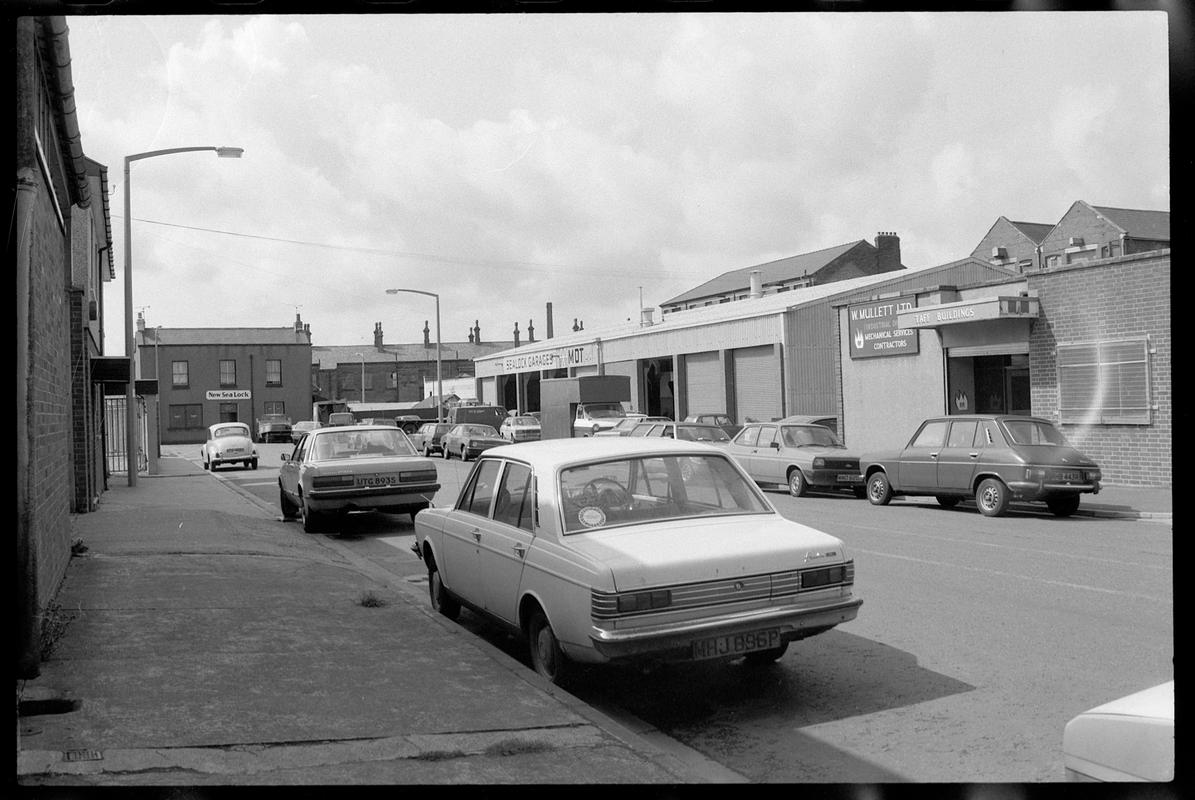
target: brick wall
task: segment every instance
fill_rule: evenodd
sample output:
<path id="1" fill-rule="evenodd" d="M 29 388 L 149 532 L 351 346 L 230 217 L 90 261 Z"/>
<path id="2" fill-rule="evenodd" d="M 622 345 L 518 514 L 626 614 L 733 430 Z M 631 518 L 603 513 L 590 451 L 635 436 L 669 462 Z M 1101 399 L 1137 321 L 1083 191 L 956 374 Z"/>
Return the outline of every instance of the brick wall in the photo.
<path id="1" fill-rule="evenodd" d="M 30 305 L 30 433 L 32 440 L 30 459 L 30 543 L 34 547 L 37 569 L 37 604 L 42 609 L 54 597 L 70 558 L 70 538 L 69 513 L 73 497 L 72 460 L 71 314 L 66 289 L 69 265 L 67 248 L 69 240 L 59 226 L 49 191 L 44 185 L 38 193 L 31 226 Z"/>
<path id="2" fill-rule="evenodd" d="M 1056 345 L 1148 335 L 1153 352 L 1150 357 L 1150 401 L 1153 406 L 1150 425 L 1060 425 L 1071 442 L 1100 463 L 1107 485 L 1166 487 L 1172 486 L 1172 395 L 1171 386 L 1170 277 L 1171 259 L 1168 250 L 1061 267 L 1028 276 L 1028 289 L 1041 297 L 1041 317 L 1035 322 L 1030 339 L 1030 364 L 1033 413 L 1057 421 L 1058 400 Z"/>

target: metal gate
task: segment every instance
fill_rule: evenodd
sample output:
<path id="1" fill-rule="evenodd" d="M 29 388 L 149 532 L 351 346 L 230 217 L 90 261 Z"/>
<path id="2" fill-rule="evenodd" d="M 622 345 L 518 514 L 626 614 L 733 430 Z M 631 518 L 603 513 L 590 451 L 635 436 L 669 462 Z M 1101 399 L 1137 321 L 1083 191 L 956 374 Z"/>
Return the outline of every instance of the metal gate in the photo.
<path id="1" fill-rule="evenodd" d="M 106 396 L 104 400 L 105 406 L 105 421 L 104 432 L 108 474 L 122 473 L 127 474 L 128 467 L 126 443 L 127 417 L 126 396 Z M 148 471 L 148 457 L 146 445 L 148 441 L 147 413 L 144 399 L 139 396 L 135 398 L 137 423 L 139 427 L 137 462 L 138 473 Z"/>

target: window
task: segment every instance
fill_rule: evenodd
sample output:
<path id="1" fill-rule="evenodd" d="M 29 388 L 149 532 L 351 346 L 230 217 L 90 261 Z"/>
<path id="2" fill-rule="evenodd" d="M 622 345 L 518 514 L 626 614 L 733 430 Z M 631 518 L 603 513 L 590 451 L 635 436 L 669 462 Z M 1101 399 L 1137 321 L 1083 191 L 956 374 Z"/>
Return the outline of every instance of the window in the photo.
<path id="1" fill-rule="evenodd" d="M 770 447 L 773 442 L 776 441 L 777 427 L 769 425 L 761 428 L 759 437 L 757 443 L 757 447 Z"/>
<path id="2" fill-rule="evenodd" d="M 265 359 L 265 377 L 267 386 L 282 386 L 282 363 L 280 359 Z"/>
<path id="3" fill-rule="evenodd" d="M 1150 409 L 1148 351 L 1148 338 L 1057 346 L 1059 398 L 1059 421 L 1063 423 L 1088 424 L 1150 424 Z"/>
<path id="4" fill-rule="evenodd" d="M 189 387 L 189 362 L 185 361 L 172 361 L 172 387 L 177 388 L 185 388 Z"/>
<path id="5" fill-rule="evenodd" d="M 932 421 L 925 424 L 909 447 L 924 447 L 931 448 L 940 447 L 944 442 L 947 424 L 946 421 Z"/>
<path id="6" fill-rule="evenodd" d="M 954 421 L 951 427 L 947 445 L 948 447 L 971 448 L 975 439 L 975 434 L 978 426 L 978 422 L 974 420 L 966 421 Z"/>
<path id="7" fill-rule="evenodd" d="M 202 414 L 202 404 L 169 405 L 169 413 L 168 426 L 170 430 L 203 429 Z M 184 364 L 187 362 L 175 362 Z"/>
<path id="8" fill-rule="evenodd" d="M 759 435 L 759 426 L 748 426 L 738 435 L 734 441 L 739 445 L 751 447 L 755 446 Z"/>
<path id="9" fill-rule="evenodd" d="M 491 499 L 494 493 L 498 472 L 501 462 L 496 459 L 484 460 L 474 473 L 473 480 L 467 486 L 463 492 L 458 506 L 461 510 L 488 517 Z"/>
<path id="10" fill-rule="evenodd" d="M 234 387 L 236 384 L 236 360 L 226 359 L 219 360 L 219 385 L 222 387 Z"/>
<path id="11" fill-rule="evenodd" d="M 224 402 L 219 404 L 219 422 L 233 422 L 238 421 L 238 404 L 235 402 Z"/>
<path id="12" fill-rule="evenodd" d="M 285 401 L 265 401 L 263 404 L 263 414 L 270 414 L 285 415 Z"/>
<path id="13" fill-rule="evenodd" d="M 532 531 L 532 515 L 533 495 L 531 491 L 531 469 L 524 464 L 508 463 L 502 481 L 495 503 L 493 518 L 497 521 L 518 527 L 528 531 Z"/>

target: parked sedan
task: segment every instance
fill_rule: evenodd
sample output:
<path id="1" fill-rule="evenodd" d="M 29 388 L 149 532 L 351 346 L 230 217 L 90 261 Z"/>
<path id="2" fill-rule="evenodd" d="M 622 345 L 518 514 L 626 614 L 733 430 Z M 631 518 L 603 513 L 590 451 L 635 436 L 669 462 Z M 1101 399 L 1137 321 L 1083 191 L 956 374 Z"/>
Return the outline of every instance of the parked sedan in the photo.
<path id="1" fill-rule="evenodd" d="M 435 463 L 417 454 L 404 433 L 393 426 L 356 426 L 329 427 L 312 431 L 299 442 L 291 454 L 282 454 L 278 483 L 281 513 L 286 520 L 302 515 L 305 532 L 318 532 L 334 524 L 336 519 L 350 512 L 379 510 L 391 513 L 416 513 L 429 505 L 439 486 Z"/>
<path id="2" fill-rule="evenodd" d="M 528 415 L 516 415 L 507 417 L 502 423 L 499 429 L 499 435 L 504 439 L 510 442 L 533 441 L 541 438 L 541 424 L 536 418 Z"/>
<path id="3" fill-rule="evenodd" d="M 430 422 L 422 425 L 409 437 L 414 448 L 425 457 L 437 452 L 442 453 L 442 436 L 453 428 L 453 424 Z"/>
<path id="4" fill-rule="evenodd" d="M 321 422 L 306 420 L 297 422 L 292 426 L 291 433 L 292 444 L 297 444 L 300 439 L 309 431 L 317 429 L 321 426 Z"/>
<path id="5" fill-rule="evenodd" d="M 716 425 L 720 427 L 731 437 L 735 436 L 742 428 L 743 426 L 736 423 L 728 414 L 720 413 L 706 413 L 692 414 L 685 417 L 683 421 L 685 422 Z"/>
<path id="6" fill-rule="evenodd" d="M 791 496 L 802 497 L 811 489 L 819 491 L 849 491 L 859 498 L 866 496 L 858 456 L 848 451 L 833 431 L 823 426 L 779 423 L 753 423 L 744 427 L 729 445 L 728 450 L 758 483 L 786 486 Z"/>
<path id="7" fill-rule="evenodd" d="M 466 461 L 493 447 L 509 444 L 493 426 L 469 423 L 454 426 L 442 436 L 441 453 L 443 458 L 448 459 L 454 455 L 459 456 L 462 461 Z"/>
<path id="8" fill-rule="evenodd" d="M 428 509 L 416 516 L 416 550 L 428 569 L 430 602 L 441 614 L 454 619 L 464 605 L 528 640 L 532 667 L 554 683 L 565 679 L 573 662 L 659 662 L 741 658 L 757 666 L 780 659 L 790 642 L 821 633 L 855 618 L 862 601 L 853 595 L 854 565 L 840 539 L 780 516 L 742 469 L 728 455 L 701 444 L 660 438 L 596 438 L 583 448 L 567 438 L 494 448 L 478 458 L 454 506 Z"/>
<path id="9" fill-rule="evenodd" d="M 687 441 L 695 441 L 720 446 L 728 445 L 731 440 L 724 430 L 718 426 L 692 423 L 679 423 L 668 421 L 661 422 L 641 423 L 634 428 L 630 435 L 637 437 L 654 437 L 669 438 Z"/>
<path id="10" fill-rule="evenodd" d="M 209 426 L 208 438 L 201 451 L 202 468 L 213 471 L 219 466 L 232 463 L 240 463 L 253 469 L 258 469 L 258 452 L 253 442 L 249 424 L 237 422 L 227 422 Z"/>
<path id="11" fill-rule="evenodd" d="M 1006 415 L 957 415 L 925 420 L 902 449 L 864 456 L 861 463 L 870 502 L 884 506 L 896 495 L 926 495 L 935 497 L 947 509 L 973 497 L 981 514 L 995 517 L 1005 513 L 1011 500 L 1043 501 L 1056 516 L 1069 516 L 1078 509 L 1081 494 L 1100 492 L 1101 470 L 1094 461 L 1070 445 L 1058 429 L 1048 420 L 1034 417 Z"/>

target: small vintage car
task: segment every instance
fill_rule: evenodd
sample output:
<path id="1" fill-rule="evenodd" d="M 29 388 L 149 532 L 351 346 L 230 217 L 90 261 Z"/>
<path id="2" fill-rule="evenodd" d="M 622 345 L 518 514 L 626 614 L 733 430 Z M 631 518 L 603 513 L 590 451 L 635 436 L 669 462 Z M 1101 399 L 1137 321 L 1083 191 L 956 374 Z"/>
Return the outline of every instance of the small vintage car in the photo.
<path id="1" fill-rule="evenodd" d="M 541 438 L 541 423 L 535 418 L 528 415 L 513 415 L 506 418 L 498 429 L 501 437 L 510 442 L 533 441 Z"/>
<path id="2" fill-rule="evenodd" d="M 218 466 L 234 463 L 240 463 L 253 469 L 258 468 L 258 455 L 248 424 L 239 422 L 226 422 L 209 426 L 208 438 L 202 448 L 201 455 L 202 465 L 205 470 L 215 471 Z"/>
<path id="3" fill-rule="evenodd" d="M 816 635 L 855 618 L 862 601 L 853 595 L 854 563 L 839 539 L 779 515 L 733 458 L 707 445 L 665 438 L 598 438 L 582 448 L 568 438 L 497 447 L 479 456 L 452 507 L 434 507 L 417 514 L 415 550 L 427 566 L 431 606 L 454 620 L 464 605 L 528 640 L 532 667 L 550 681 L 564 681 L 572 663 L 643 663 L 741 658 L 756 666 L 780 659 L 790 642 Z"/>
<path id="4" fill-rule="evenodd" d="M 733 437 L 741 430 L 743 426 L 738 424 L 728 415 L 724 413 L 718 413 L 709 412 L 705 413 L 691 414 L 684 418 L 683 422 L 716 425 L 720 427 L 727 433 L 729 437 Z"/>
<path id="5" fill-rule="evenodd" d="M 455 455 L 466 461 L 493 447 L 509 444 L 493 426 L 481 424 L 467 423 L 454 426 L 443 435 L 441 442 L 441 455 L 445 460 Z"/>
<path id="6" fill-rule="evenodd" d="M 652 437 L 671 438 L 686 441 L 693 441 L 702 442 L 720 447 L 728 445 L 731 440 L 729 435 L 720 427 L 710 424 L 684 423 L 678 423 L 670 421 L 660 422 L 642 422 L 634 427 L 628 435 L 635 437 Z"/>
<path id="7" fill-rule="evenodd" d="M 339 517 L 355 511 L 378 511 L 414 514 L 429 506 L 439 486 L 435 462 L 417 454 L 404 432 L 392 426 L 355 426 L 326 427 L 309 432 L 289 454 L 282 454 L 278 482 L 281 513 L 286 520 L 301 515 L 305 532 L 318 532 L 334 525 Z"/>
<path id="8" fill-rule="evenodd" d="M 774 423 L 753 423 L 745 426 L 726 448 L 756 482 L 787 487 L 792 497 L 803 497 L 811 489 L 817 491 L 849 491 L 860 499 L 866 495 L 858 456 L 849 451 L 833 431 L 821 425 Z"/>
<path id="9" fill-rule="evenodd" d="M 1175 703 L 1174 684 L 1172 680 L 1089 709 L 1073 718 L 1066 724 L 1063 734 L 1063 753 L 1067 781 L 1090 782 L 1172 782 L 1175 776 Z"/>
<path id="10" fill-rule="evenodd" d="M 1012 500 L 1044 501 L 1051 513 L 1066 517 L 1078 510 L 1081 494 L 1100 492 L 1101 470 L 1094 461 L 1070 445 L 1060 431 L 1047 419 L 1012 415 L 953 415 L 924 420 L 901 450 L 865 455 L 860 462 L 871 504 L 886 505 L 894 496 L 911 495 L 934 496 L 941 505 L 949 509 L 965 499 L 974 499 L 981 514 L 994 517 L 1003 515 Z"/>
<path id="11" fill-rule="evenodd" d="M 321 427 L 321 423 L 317 421 L 305 420 L 294 423 L 291 429 L 291 438 L 292 444 L 297 444 L 300 439 L 309 431 L 317 429 Z"/>
<path id="12" fill-rule="evenodd" d="M 449 423 L 428 422 L 423 424 L 413 433 L 409 437 L 415 449 L 424 456 L 429 456 L 433 453 L 442 453 L 442 436 L 455 426 Z"/>

